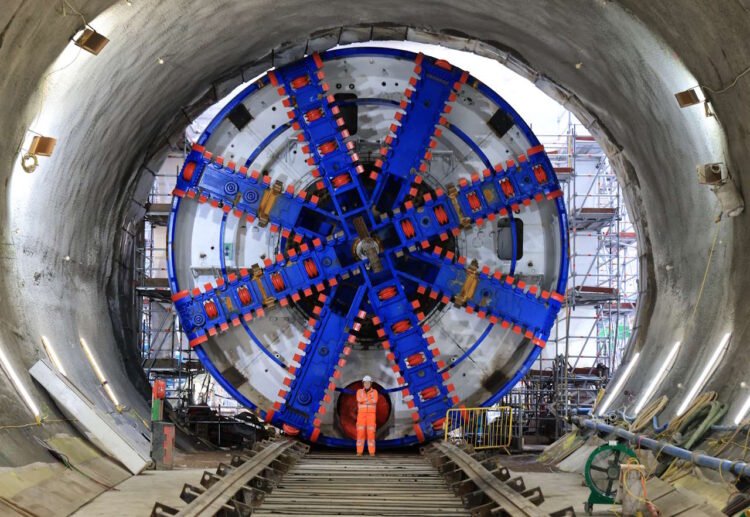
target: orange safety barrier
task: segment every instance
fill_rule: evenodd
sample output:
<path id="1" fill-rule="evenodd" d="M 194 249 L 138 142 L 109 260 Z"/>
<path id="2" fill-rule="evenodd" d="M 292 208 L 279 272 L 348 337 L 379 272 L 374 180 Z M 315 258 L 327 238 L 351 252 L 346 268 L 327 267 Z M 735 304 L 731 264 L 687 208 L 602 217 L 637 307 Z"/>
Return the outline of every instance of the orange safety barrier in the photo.
<path id="1" fill-rule="evenodd" d="M 492 407 L 458 408 L 449 409 L 443 422 L 444 434 L 444 440 L 457 445 L 470 445 L 476 450 L 496 448 L 503 449 L 507 452 L 512 442 L 513 432 L 513 409 L 509 406 L 496 406 Z"/>

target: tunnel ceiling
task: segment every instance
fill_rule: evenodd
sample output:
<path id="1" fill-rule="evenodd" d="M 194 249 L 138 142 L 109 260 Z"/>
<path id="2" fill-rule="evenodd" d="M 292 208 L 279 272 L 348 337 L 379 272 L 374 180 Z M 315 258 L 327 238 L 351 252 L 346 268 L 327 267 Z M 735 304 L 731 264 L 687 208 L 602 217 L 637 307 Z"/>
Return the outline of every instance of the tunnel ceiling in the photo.
<path id="1" fill-rule="evenodd" d="M 725 160 L 739 185 L 745 182 L 750 94 L 745 82 L 711 98 L 717 119 L 707 119 L 701 107 L 679 110 L 672 95 L 699 82 L 720 90 L 748 65 L 748 10 L 743 0 L 698 4 L 586 1 L 575 5 L 563 1 L 421 2 L 418 7 L 390 0 L 357 3 L 334 1 L 311 6 L 302 2 L 217 2 L 198 7 L 190 2 L 166 1 L 159 4 L 91 1 L 76 6 L 112 40 L 99 56 L 82 55 L 65 65 L 76 71 L 74 79 L 56 70 L 64 95 L 53 107 L 44 102 L 43 81 L 81 23 L 76 16 L 64 16 L 45 0 L 9 1 L 0 16 L 0 59 L 4 66 L 0 115 L 3 202 L 1 209 L 0 292 L 11 303 L 0 315 L 0 339 L 17 367 L 23 370 L 41 355 L 38 335 L 53 333 L 74 379 L 91 390 L 99 404 L 107 405 L 92 374 L 81 365 L 78 337 L 84 333 L 95 344 L 113 384 L 129 405 L 143 405 L 123 365 L 130 359 L 114 339 L 123 336 L 123 317 L 110 321 L 110 304 L 119 304 L 106 288 L 119 264 L 115 251 L 138 168 L 167 127 L 213 84 L 254 62 L 272 64 L 270 52 L 290 42 L 304 43 L 320 29 L 381 23 L 369 35 L 397 38 L 398 31 L 381 24 L 417 27 L 434 34 L 462 34 L 511 54 L 551 81 L 539 81 L 551 91 L 557 83 L 572 95 L 569 106 L 597 135 L 609 137 L 612 162 L 617 166 L 646 252 L 642 288 L 645 292 L 634 343 L 655 365 L 668 349 L 665 344 L 681 338 L 690 354 L 680 355 L 671 374 L 689 382 L 699 364 L 727 329 L 734 331 L 728 358 L 740 356 L 747 318 L 741 299 L 750 278 L 742 265 L 748 236 L 743 227 L 747 215 L 714 224 L 719 208 L 713 196 L 694 179 L 696 164 Z M 19 145 L 28 127 L 54 134 L 60 141 L 54 155 L 30 176 L 15 175 Z M 710 383 L 733 403 L 740 379 L 749 374 L 746 360 L 725 360 Z M 25 413 L 11 387 L 1 388 L 9 421 L 23 420 Z M 9 464 L 28 462 L 33 449 L 18 438 L 18 451 Z M 717 236 L 709 272 L 711 281 L 700 286 L 713 238 Z M 650 374 L 646 367 L 631 378 L 632 387 Z M 716 130 L 718 119 L 726 131 L 726 142 Z M 680 389 L 674 384 L 668 393 L 678 401 Z"/>

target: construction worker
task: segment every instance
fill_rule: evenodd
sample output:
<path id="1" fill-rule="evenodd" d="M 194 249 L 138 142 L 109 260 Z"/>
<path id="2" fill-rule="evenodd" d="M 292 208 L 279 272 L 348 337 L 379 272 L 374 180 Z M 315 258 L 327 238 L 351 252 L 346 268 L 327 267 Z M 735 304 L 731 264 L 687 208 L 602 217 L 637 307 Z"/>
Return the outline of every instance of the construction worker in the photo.
<path id="1" fill-rule="evenodd" d="M 363 379 L 363 388 L 359 389 L 356 394 L 358 405 L 357 419 L 356 423 L 357 435 L 356 448 L 357 446 L 357 456 L 362 456 L 364 449 L 365 435 L 367 438 L 367 443 L 370 456 L 375 456 L 375 450 L 376 411 L 378 399 L 378 392 L 372 386 L 372 378 L 367 374 Z"/>

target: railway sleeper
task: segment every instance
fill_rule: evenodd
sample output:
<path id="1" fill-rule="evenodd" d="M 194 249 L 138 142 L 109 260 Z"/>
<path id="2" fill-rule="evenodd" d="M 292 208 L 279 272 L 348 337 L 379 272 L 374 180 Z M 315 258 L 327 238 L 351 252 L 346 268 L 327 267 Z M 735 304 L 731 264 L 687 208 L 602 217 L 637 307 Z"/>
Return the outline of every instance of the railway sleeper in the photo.
<path id="1" fill-rule="evenodd" d="M 201 478 L 200 483 L 204 488 L 209 488 L 215 484 L 221 481 L 221 477 L 205 470 Z"/>
<path id="2" fill-rule="evenodd" d="M 246 485 L 241 488 L 241 490 L 243 493 L 243 500 L 251 506 L 251 507 L 256 508 L 260 506 L 263 502 L 267 493 L 259 489 Z"/>
<path id="3" fill-rule="evenodd" d="M 162 503 L 157 502 L 154 506 L 151 513 L 151 517 L 166 517 L 176 515 L 178 514 L 179 510 L 169 506 Z"/>
<path id="4" fill-rule="evenodd" d="M 278 483 L 268 478 L 261 475 L 259 475 L 252 478 L 245 486 L 256 489 L 266 494 L 271 493 Z"/>
<path id="5" fill-rule="evenodd" d="M 191 502 L 203 493 L 205 492 L 205 488 L 200 487 L 196 487 L 192 485 L 186 483 L 183 487 L 180 498 L 187 503 Z"/>

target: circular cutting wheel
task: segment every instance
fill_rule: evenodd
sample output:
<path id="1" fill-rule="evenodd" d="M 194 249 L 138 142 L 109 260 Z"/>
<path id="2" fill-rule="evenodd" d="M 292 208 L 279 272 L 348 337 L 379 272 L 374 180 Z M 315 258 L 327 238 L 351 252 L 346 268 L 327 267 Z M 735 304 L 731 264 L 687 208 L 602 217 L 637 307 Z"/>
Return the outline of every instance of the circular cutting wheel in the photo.
<path id="1" fill-rule="evenodd" d="M 366 374 L 372 376 L 391 406 L 379 429 L 379 446 L 402 446 L 439 436 L 447 410 L 457 405 L 488 405 L 499 401 L 525 373 L 543 348 L 561 305 L 567 274 L 566 220 L 560 185 L 543 148 L 524 121 L 500 96 L 466 72 L 442 60 L 395 49 L 355 47 L 314 54 L 265 74 L 228 101 L 189 152 L 176 184 L 169 228 L 169 271 L 173 300 L 185 333 L 205 367 L 227 391 L 266 420 L 311 441 L 333 446 L 354 446 L 335 413 L 338 399 Z"/>
<path id="2" fill-rule="evenodd" d="M 623 444 L 605 444 L 594 450 L 587 460 L 584 472 L 586 482 L 591 492 L 588 504 L 599 503 L 612 503 L 619 487 L 620 465 L 629 458 L 636 458 L 635 452 Z"/>

